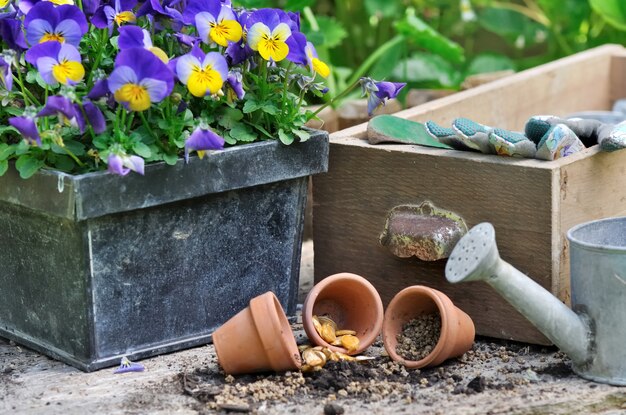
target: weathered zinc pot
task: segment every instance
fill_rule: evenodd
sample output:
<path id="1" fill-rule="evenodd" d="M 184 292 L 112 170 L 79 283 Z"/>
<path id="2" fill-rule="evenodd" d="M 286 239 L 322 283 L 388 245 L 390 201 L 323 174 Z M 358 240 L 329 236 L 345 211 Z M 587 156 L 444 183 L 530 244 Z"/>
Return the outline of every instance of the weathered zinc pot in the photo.
<path id="1" fill-rule="evenodd" d="M 74 176 L 51 171 L 42 171 L 30 179 L 22 181 L 14 170 L 7 172 L 0 182 L 0 335 L 87 371 L 118 364 L 121 356 L 137 359 L 209 342 L 212 332 L 256 296 L 272 290 L 288 314 L 294 314 L 297 296 L 302 228 L 309 175 L 326 171 L 328 166 L 328 135 L 320 131 L 305 143 L 289 146 L 270 141 L 229 148 L 206 157 L 175 165 L 156 164 L 147 166 L 145 176 L 133 174 L 123 177 L 101 172 Z"/>

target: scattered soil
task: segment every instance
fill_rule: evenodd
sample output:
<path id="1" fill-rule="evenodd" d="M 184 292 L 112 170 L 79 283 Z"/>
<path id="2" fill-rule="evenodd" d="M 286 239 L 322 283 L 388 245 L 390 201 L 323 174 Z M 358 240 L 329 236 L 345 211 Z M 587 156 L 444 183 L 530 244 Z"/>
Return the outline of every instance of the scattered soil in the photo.
<path id="1" fill-rule="evenodd" d="M 438 313 L 420 315 L 403 325 L 402 332 L 397 335 L 397 340 L 396 353 L 404 358 L 408 360 L 415 361 L 421 360 L 431 353 L 439 340 L 441 331 L 441 319 Z"/>

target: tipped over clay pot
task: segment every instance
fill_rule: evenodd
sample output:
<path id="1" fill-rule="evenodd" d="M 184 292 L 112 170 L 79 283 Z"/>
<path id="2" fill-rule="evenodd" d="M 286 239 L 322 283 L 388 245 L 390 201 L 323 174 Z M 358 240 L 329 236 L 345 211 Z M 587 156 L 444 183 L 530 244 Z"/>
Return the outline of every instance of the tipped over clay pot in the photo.
<path id="1" fill-rule="evenodd" d="M 313 287 L 305 299 L 302 311 L 302 320 L 305 331 L 309 339 L 313 344 L 326 347 L 333 351 L 354 355 L 362 352 L 374 342 L 381 331 L 383 319 L 383 307 L 381 299 L 373 285 L 364 278 L 358 275 L 349 273 L 338 273 L 325 278 Z M 322 338 L 315 329 L 313 322 L 313 316 L 329 316 L 336 324 L 338 329 L 355 331 L 359 341 L 359 346 L 355 350 L 349 351 L 342 347 L 331 345 Z"/>
<path id="2" fill-rule="evenodd" d="M 280 303 L 272 291 L 256 297 L 251 300 L 248 307 L 241 311 L 216 330 L 212 336 L 219 363 L 227 374 L 238 374 L 269 371 L 281 372 L 292 370 L 298 370 L 301 366 L 300 354 L 292 330 Z"/>
<path id="3" fill-rule="evenodd" d="M 415 285 L 404 289 L 394 296 L 386 309 L 383 326 L 383 342 L 389 356 L 394 360 L 409 368 L 433 367 L 440 364 L 449 358 L 458 357 L 470 349 L 474 343 L 475 330 L 473 322 L 467 314 L 453 304 L 451 300 L 444 293 L 428 287 Z M 402 333 L 404 325 L 420 316 L 433 315 L 440 316 L 441 326 L 439 338 L 431 352 L 419 360 L 410 360 L 397 353 L 398 335 Z"/>

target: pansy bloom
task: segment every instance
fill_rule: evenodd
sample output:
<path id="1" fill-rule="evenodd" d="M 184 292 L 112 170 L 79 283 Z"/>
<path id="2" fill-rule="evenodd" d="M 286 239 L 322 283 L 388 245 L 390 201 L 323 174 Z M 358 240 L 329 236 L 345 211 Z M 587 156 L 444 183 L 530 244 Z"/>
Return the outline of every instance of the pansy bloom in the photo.
<path id="1" fill-rule="evenodd" d="M 166 53 L 161 49 L 153 45 L 150 35 L 148 31 L 137 26 L 133 26 L 129 25 L 129 26 L 120 27 L 119 31 L 118 46 L 121 50 L 129 49 L 135 47 L 144 48 L 152 53 L 165 63 L 168 63 L 169 59 Z"/>
<path id="2" fill-rule="evenodd" d="M 289 53 L 289 47 L 286 41 L 292 36 L 292 30 L 289 24 L 290 20 L 287 16 L 287 21 L 283 21 L 278 12 L 272 9 L 261 9 L 251 14 L 248 20 L 248 24 L 251 24 L 247 33 L 247 42 L 251 49 L 259 52 L 263 59 L 267 60 L 280 61 L 286 58 Z"/>
<path id="3" fill-rule="evenodd" d="M 327 64 L 320 60 L 314 46 L 311 42 L 307 42 L 305 49 L 308 64 L 312 72 L 317 73 L 322 77 L 327 78 L 330 74 L 330 69 Z"/>
<path id="4" fill-rule="evenodd" d="M 108 168 L 109 172 L 123 176 L 127 175 L 131 170 L 136 172 L 144 176 L 144 159 L 138 156 L 129 156 L 124 153 L 120 154 L 114 153 L 110 153 L 107 160 Z"/>
<path id="5" fill-rule="evenodd" d="M 0 55 L 0 84 L 7 90 L 12 90 L 13 81 L 13 77 L 11 69 L 11 65 L 10 62 L 6 62 Z"/>
<path id="6" fill-rule="evenodd" d="M 186 141 L 185 144 L 185 159 L 188 163 L 189 153 L 191 151 L 197 151 L 201 158 L 206 150 L 213 150 L 222 149 L 225 143 L 224 139 L 208 128 L 203 126 L 201 126 L 196 128 Z"/>
<path id="7" fill-rule="evenodd" d="M 230 6 L 222 3 L 220 0 L 191 0 L 184 12 L 183 17 L 187 23 L 194 23 L 200 37 L 203 42 L 208 44 L 215 43 L 226 48 L 230 42 L 237 42 L 242 38 L 243 32 L 242 28 Z"/>
<path id="8" fill-rule="evenodd" d="M 24 26 L 26 30 L 26 40 L 32 45 L 49 41 L 57 41 L 61 43 L 67 43 L 78 46 L 82 37 L 88 30 L 88 24 L 85 16 L 81 10 L 77 7 L 72 5 L 64 5 L 56 7 L 51 3 L 47 1 L 43 1 L 34 5 L 24 19 Z"/>
<path id="9" fill-rule="evenodd" d="M 137 3 L 137 0 L 115 0 L 112 7 L 110 4 L 104 4 L 97 9 L 91 21 L 94 26 L 101 29 L 108 28 L 110 33 L 111 33 L 115 24 L 119 26 L 125 23 L 136 23 L 136 16 L 133 11 L 133 9 Z"/>
<path id="10" fill-rule="evenodd" d="M 35 121 L 33 117 L 23 116 L 9 118 L 9 124 L 18 130 L 24 139 L 31 144 L 41 145 L 41 140 Z"/>
<path id="11" fill-rule="evenodd" d="M 216 94 L 220 90 L 228 75 L 228 66 L 225 58 L 220 54 L 216 52 L 210 52 L 205 55 L 203 51 L 198 47 L 194 47 L 191 52 L 179 58 L 176 63 L 176 73 L 181 82 L 187 86 L 192 95 L 198 97 L 202 97 L 208 94 Z"/>
<path id="12" fill-rule="evenodd" d="M 173 75 L 168 67 L 152 53 L 142 48 L 132 48 L 120 52 L 117 56 L 115 62 L 115 68 L 107 80 L 108 88 L 117 101 L 133 111 L 143 111 L 149 108 L 152 102 L 159 102 L 169 95 L 173 87 Z"/>
<path id="13" fill-rule="evenodd" d="M 43 80 L 50 85 L 63 84 L 74 84 L 82 80 L 85 74 L 85 70 L 81 63 L 81 57 L 79 51 L 72 45 L 68 43 L 61 44 L 57 41 L 49 41 L 34 46 L 26 52 L 26 61 L 36 66 Z"/>
<path id="14" fill-rule="evenodd" d="M 364 95 L 368 96 L 368 114 L 371 116 L 374 111 L 380 106 L 385 105 L 386 100 L 395 98 L 401 90 L 406 84 L 402 83 L 387 82 L 385 81 L 377 82 L 369 78 L 363 77 L 360 81 L 362 89 Z"/>

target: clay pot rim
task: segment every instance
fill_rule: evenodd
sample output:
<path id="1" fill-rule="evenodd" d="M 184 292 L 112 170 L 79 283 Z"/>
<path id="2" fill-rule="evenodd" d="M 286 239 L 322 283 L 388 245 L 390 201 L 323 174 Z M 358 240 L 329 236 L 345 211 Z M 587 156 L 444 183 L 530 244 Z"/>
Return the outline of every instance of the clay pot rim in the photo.
<path id="1" fill-rule="evenodd" d="M 440 294 L 444 294 L 437 290 L 423 285 L 413 285 L 405 288 L 396 294 L 388 305 L 383 324 L 383 342 L 388 355 L 395 361 L 402 363 L 405 367 L 412 368 L 421 368 L 427 366 L 437 358 L 445 348 L 445 339 L 450 321 L 449 307 L 446 307 L 445 297 L 441 298 Z M 388 316 L 390 315 L 389 310 L 394 307 L 396 303 L 408 296 L 418 294 L 424 294 L 435 303 L 438 309 L 441 322 L 441 327 L 440 336 L 435 346 L 431 352 L 421 360 L 409 360 L 400 355 L 390 347 L 387 347 L 385 328 Z"/>
<path id="2" fill-rule="evenodd" d="M 258 334 L 264 347 L 268 344 L 276 343 L 276 337 L 280 340 L 278 343 L 281 349 L 281 353 L 275 354 L 268 353 L 267 356 L 271 363 L 273 368 L 278 367 L 277 362 L 283 359 L 288 360 L 298 369 L 302 366 L 302 363 L 296 340 L 291 329 L 291 326 L 277 297 L 271 290 L 250 300 L 249 305 L 254 324 L 258 331 Z M 268 309 L 276 312 L 264 312 L 268 310 Z M 272 339 L 266 336 L 275 336 Z M 265 326 L 265 330 L 260 329 Z"/>
<path id="3" fill-rule="evenodd" d="M 328 343 L 319 335 L 315 329 L 310 329 L 305 322 L 303 317 L 303 326 L 308 337 L 311 343 L 326 347 L 331 351 L 354 355 L 362 353 L 365 350 L 373 343 L 381 332 L 383 327 L 384 316 L 384 310 L 380 296 L 374 286 L 365 278 L 357 274 L 346 272 L 341 272 L 326 277 L 314 286 L 306 297 L 302 310 L 302 316 L 312 316 L 313 314 L 313 307 L 320 292 L 329 285 L 334 283 L 338 279 L 345 279 L 355 281 L 369 288 L 370 292 L 375 293 L 377 314 L 383 317 L 376 321 L 372 331 L 365 336 L 359 336 L 360 344 L 359 348 L 349 353 L 347 349 L 338 346 L 334 346 Z M 315 294 L 315 298 L 311 297 Z"/>

